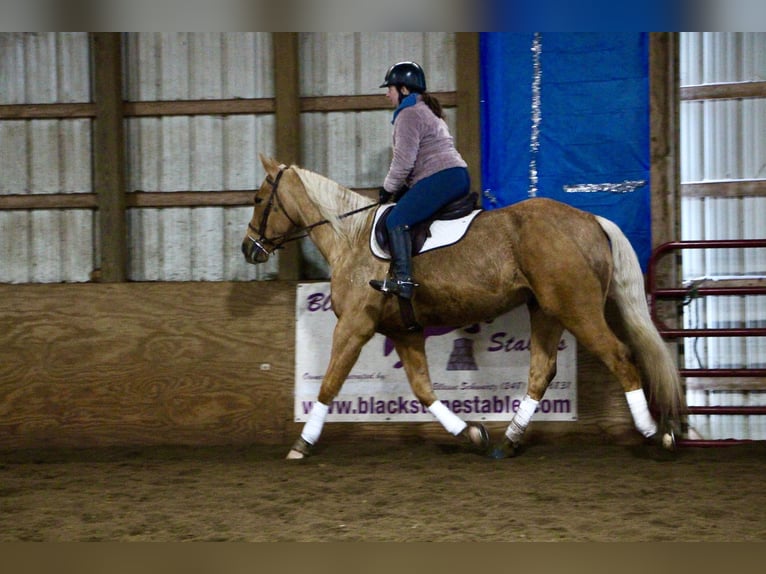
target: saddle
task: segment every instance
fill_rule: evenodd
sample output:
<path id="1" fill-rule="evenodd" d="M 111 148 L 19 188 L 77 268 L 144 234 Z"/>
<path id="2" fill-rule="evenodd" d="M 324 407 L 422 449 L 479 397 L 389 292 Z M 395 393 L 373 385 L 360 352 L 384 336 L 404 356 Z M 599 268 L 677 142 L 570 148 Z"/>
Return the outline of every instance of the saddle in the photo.
<path id="1" fill-rule="evenodd" d="M 431 236 L 431 225 L 436 221 L 445 221 L 454 220 L 469 216 L 478 209 L 478 193 L 470 192 L 469 194 L 444 206 L 430 218 L 414 225 L 410 229 L 413 256 L 421 252 L 425 243 Z M 386 251 L 390 251 L 386 221 L 391 211 L 393 205 L 383 208 L 387 210 L 379 217 L 374 230 L 374 237 L 380 247 Z"/>

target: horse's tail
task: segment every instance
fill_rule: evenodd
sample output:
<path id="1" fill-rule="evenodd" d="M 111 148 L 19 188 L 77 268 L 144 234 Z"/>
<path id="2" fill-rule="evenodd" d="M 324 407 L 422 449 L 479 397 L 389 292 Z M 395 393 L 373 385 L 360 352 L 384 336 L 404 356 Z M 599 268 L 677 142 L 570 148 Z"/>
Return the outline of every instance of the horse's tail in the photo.
<path id="1" fill-rule="evenodd" d="M 610 295 L 617 305 L 629 339 L 629 345 L 649 388 L 650 398 L 660 410 L 661 417 L 665 421 L 677 423 L 681 414 L 685 409 L 685 400 L 678 370 L 668 348 L 654 325 L 649 312 L 644 287 L 644 280 L 638 259 L 629 241 L 617 225 L 607 219 L 597 216 L 598 222 L 610 240 L 613 258 L 612 285 L 610 291 Z"/>

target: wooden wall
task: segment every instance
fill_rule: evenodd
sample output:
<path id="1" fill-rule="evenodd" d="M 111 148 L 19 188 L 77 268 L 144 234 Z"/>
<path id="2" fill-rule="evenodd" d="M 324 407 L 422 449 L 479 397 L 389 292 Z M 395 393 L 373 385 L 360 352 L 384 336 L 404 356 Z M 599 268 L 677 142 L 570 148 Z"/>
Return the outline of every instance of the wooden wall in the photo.
<path id="1" fill-rule="evenodd" d="M 302 426 L 293 422 L 293 402 L 295 281 L 232 283 L 118 283 L 112 284 L 0 285 L 0 449 L 51 447 L 132 446 L 165 444 L 184 445 L 291 444 Z M 533 423 L 529 430 L 530 441 L 587 435 L 589 440 L 636 441 L 621 389 L 588 353 L 579 352 L 579 422 Z M 322 443 L 334 440 L 401 440 L 415 437 L 451 441 L 438 423 L 327 424 Z M 489 427 L 498 438 L 506 423 L 492 423 Z"/>

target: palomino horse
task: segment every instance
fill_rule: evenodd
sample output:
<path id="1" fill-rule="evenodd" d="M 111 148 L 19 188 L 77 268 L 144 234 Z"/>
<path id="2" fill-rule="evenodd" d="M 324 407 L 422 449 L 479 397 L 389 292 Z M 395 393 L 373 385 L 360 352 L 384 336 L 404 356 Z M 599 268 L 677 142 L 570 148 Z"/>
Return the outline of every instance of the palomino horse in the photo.
<path id="1" fill-rule="evenodd" d="M 532 416 L 556 370 L 557 349 L 564 328 L 570 331 L 584 347 L 601 359 L 623 387 L 637 431 L 670 451 L 676 447 L 673 432 L 685 405 L 677 369 L 648 312 L 640 266 L 626 237 L 613 222 L 551 200 L 539 198 L 479 214 L 465 238 L 455 245 L 417 255 L 413 262 L 414 277 L 420 284 L 412 301 L 415 319 L 422 326 L 464 326 L 490 319 L 524 303 L 528 307 L 531 327 L 530 364 L 527 392 L 501 440 L 490 454 L 497 458 L 513 455 Z M 309 235 L 331 267 L 331 300 L 337 319 L 329 363 L 315 404 L 287 458 L 305 458 L 319 438 L 330 406 L 365 345 L 377 331 L 391 339 L 402 362 L 413 393 L 448 431 L 489 454 L 489 437 L 483 425 L 464 422 L 436 397 L 430 381 L 423 330 L 409 330 L 396 297 L 373 290 L 367 281 L 384 276 L 390 263 L 375 258 L 370 252 L 369 240 L 376 202 L 315 173 L 296 166 L 288 167 L 260 156 L 267 175 L 255 197 L 254 212 L 241 248 L 248 263 L 262 263 L 285 242 Z M 607 298 L 615 301 L 628 341 L 621 342 L 607 324 L 604 313 Z M 661 430 L 650 413 L 641 377 L 661 415 Z"/>

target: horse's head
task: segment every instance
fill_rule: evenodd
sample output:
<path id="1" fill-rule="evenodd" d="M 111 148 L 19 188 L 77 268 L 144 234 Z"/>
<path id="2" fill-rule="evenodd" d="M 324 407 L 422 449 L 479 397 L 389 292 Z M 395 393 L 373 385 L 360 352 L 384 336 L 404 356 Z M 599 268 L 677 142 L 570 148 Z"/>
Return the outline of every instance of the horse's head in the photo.
<path id="1" fill-rule="evenodd" d="M 255 195 L 253 214 L 242 243 L 242 251 L 247 262 L 254 264 L 262 263 L 268 260 L 271 253 L 282 246 L 290 237 L 291 232 L 299 226 L 286 212 L 279 195 L 280 185 L 284 186 L 283 179 L 289 168 L 271 159 L 260 155 L 261 160 L 266 172 L 266 176 Z"/>

